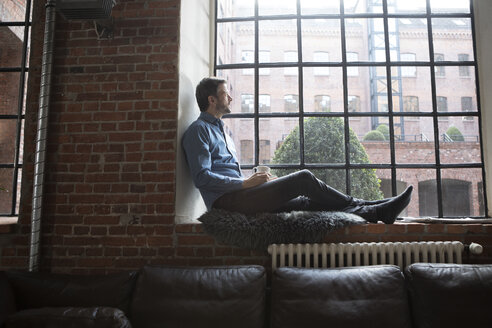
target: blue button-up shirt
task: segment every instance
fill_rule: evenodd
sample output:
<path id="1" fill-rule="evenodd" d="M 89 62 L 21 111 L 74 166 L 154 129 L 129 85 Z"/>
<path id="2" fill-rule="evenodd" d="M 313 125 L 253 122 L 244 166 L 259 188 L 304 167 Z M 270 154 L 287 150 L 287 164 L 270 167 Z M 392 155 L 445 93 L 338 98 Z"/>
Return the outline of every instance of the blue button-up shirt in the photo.
<path id="1" fill-rule="evenodd" d="M 234 144 L 232 140 L 223 130 L 223 122 L 210 114 L 206 112 L 202 112 L 197 120 L 192 123 L 183 135 L 182 144 L 191 173 L 194 184 L 198 188 L 207 207 L 210 211 L 215 200 L 225 193 L 242 188 L 243 178 L 237 158 Z"/>

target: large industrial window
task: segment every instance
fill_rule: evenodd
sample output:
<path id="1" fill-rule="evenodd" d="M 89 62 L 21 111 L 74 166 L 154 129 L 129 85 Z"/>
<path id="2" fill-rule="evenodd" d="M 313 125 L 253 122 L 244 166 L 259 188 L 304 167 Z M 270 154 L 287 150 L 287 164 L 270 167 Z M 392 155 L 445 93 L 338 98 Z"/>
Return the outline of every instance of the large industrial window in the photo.
<path id="1" fill-rule="evenodd" d="M 333 187 L 358 197 L 377 198 L 394 195 L 407 185 L 414 185 L 415 191 L 406 214 L 412 216 L 463 217 L 483 217 L 486 210 L 484 179 L 480 125 L 480 115 L 472 4 L 470 0 L 233 0 L 216 0 L 215 74 L 228 80 L 233 99 L 231 113 L 223 119 L 237 145 L 243 143 L 239 150 L 249 152 L 242 164 L 245 175 L 249 175 L 253 166 L 267 162 L 278 176 L 306 167 Z M 269 110 L 264 112 L 262 95 L 269 95 Z M 244 140 L 253 140 L 251 148 L 244 146 Z"/>
<path id="2" fill-rule="evenodd" d="M 0 2 L 0 219 L 7 217 L 14 217 L 18 215 L 19 211 L 20 190 L 22 171 L 23 145 L 23 133 L 25 110 L 26 89 L 28 70 L 28 56 L 30 44 L 29 35 L 31 20 L 31 0 L 6 0 Z"/>

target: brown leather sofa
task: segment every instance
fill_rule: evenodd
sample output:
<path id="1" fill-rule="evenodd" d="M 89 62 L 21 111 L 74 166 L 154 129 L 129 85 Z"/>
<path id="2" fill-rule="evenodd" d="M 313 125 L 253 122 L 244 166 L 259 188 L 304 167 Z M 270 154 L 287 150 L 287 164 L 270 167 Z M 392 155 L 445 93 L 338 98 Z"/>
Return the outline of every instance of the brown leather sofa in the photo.
<path id="1" fill-rule="evenodd" d="M 421 264 L 410 265 L 404 273 L 396 266 L 379 266 L 325 269 L 280 268 L 274 272 L 268 288 L 265 268 L 257 266 L 201 267 L 197 268 L 145 267 L 138 271 L 99 276 L 84 276 L 19 272 L 0 272 L 0 327 L 132 327 L 136 328 L 157 327 L 283 327 L 392 327 L 459 327 L 492 328 L 492 265 Z"/>

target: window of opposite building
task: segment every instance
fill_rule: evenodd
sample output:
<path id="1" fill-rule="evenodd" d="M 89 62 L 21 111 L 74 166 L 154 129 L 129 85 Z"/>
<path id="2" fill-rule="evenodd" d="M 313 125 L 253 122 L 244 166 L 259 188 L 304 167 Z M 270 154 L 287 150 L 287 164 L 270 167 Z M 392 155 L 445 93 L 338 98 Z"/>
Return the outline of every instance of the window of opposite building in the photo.
<path id="1" fill-rule="evenodd" d="M 485 208 L 483 181 L 484 166 L 481 154 L 477 73 L 474 39 L 472 3 L 466 0 L 448 1 L 431 0 L 413 1 L 394 0 L 330 1 L 275 0 L 269 1 L 246 1 L 218 0 L 217 4 L 228 2 L 229 11 L 217 14 L 216 23 L 217 39 L 230 38 L 231 48 L 216 47 L 214 71 L 217 76 L 226 78 L 236 95 L 248 95 L 240 102 L 232 103 L 232 112 L 225 117 L 236 140 L 252 140 L 252 146 L 248 146 L 248 163 L 241 163 L 245 171 L 261 163 L 268 163 L 279 176 L 296 169 L 308 168 L 334 187 L 355 196 L 377 198 L 397 193 L 402 186 L 412 185 L 417 189 L 407 212 L 410 216 L 428 215 L 452 217 L 465 213 L 454 209 L 444 210 L 448 203 L 449 190 L 464 190 L 474 197 L 466 198 L 469 216 L 481 217 Z M 337 152 L 329 156 L 312 156 L 326 151 L 323 147 L 335 147 L 333 140 L 324 140 L 323 135 L 328 135 L 326 128 L 331 132 L 336 129 L 341 137 Z M 377 130 L 385 138 L 376 143 L 363 140 L 364 135 L 378 136 Z M 360 145 L 366 156 L 359 157 L 353 152 Z M 231 27 L 227 36 L 220 35 L 225 24 Z M 429 189 L 436 196 L 422 202 Z M 373 181 L 361 189 L 367 179 Z M 459 141 L 457 130 L 465 141 Z"/>
<path id="2" fill-rule="evenodd" d="M 23 159 L 24 127 L 28 70 L 27 60 L 30 46 L 29 34 L 31 23 L 31 0 L 24 1 L 1 1 L 0 6 L 0 217 L 16 217 L 19 213 L 20 190 L 22 173 Z"/>

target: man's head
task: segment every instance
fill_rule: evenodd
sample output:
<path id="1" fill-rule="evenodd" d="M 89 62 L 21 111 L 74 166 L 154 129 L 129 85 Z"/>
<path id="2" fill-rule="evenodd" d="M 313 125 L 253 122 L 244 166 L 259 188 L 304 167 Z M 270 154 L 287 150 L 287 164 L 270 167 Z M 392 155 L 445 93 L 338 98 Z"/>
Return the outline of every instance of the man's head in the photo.
<path id="1" fill-rule="evenodd" d="M 202 79 L 196 88 L 196 96 L 197 102 L 201 112 L 204 112 L 213 109 L 214 113 L 210 113 L 215 115 L 215 113 L 221 114 L 220 116 L 224 114 L 230 113 L 229 104 L 232 99 L 229 94 L 227 87 L 227 83 L 224 79 L 213 77 L 208 77 L 203 79 Z"/>

